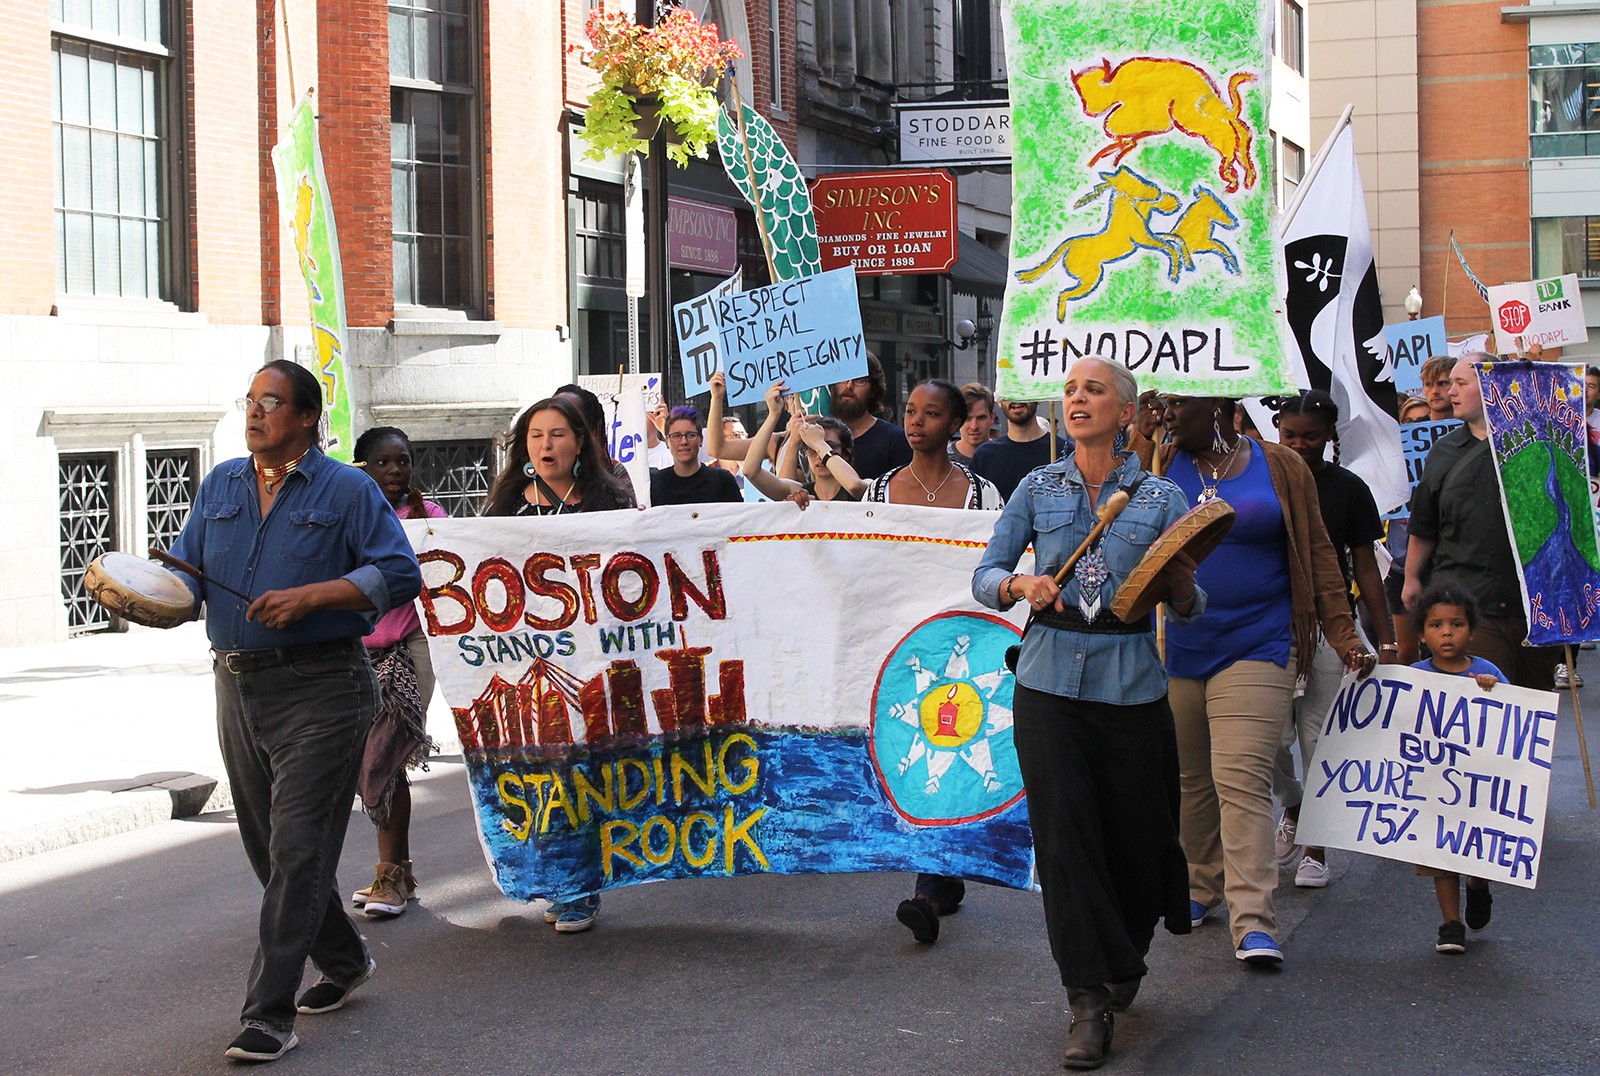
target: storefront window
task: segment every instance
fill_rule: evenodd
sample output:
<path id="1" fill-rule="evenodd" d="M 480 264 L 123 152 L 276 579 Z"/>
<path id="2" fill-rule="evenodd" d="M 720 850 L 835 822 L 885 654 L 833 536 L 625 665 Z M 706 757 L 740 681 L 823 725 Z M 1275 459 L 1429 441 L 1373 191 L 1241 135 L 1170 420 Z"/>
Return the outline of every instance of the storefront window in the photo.
<path id="1" fill-rule="evenodd" d="M 1534 46 L 1530 48 L 1530 155 L 1535 158 L 1600 155 L 1600 43 Z"/>

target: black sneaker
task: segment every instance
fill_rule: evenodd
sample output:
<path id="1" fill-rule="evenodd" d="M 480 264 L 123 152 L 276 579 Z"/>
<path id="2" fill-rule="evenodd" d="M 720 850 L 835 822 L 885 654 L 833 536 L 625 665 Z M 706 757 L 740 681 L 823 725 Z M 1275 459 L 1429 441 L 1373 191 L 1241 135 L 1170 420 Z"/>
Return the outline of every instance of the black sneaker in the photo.
<path id="1" fill-rule="evenodd" d="M 336 1010 L 343 1006 L 352 992 L 370 978 L 376 967 L 375 961 L 369 957 L 366 969 L 354 980 L 348 984 L 340 985 L 322 976 L 300 996 L 297 1002 L 297 1012 L 304 1014 L 321 1014 Z"/>
<path id="2" fill-rule="evenodd" d="M 1443 923 L 1439 929 L 1436 945 L 1436 951 L 1442 954 L 1463 954 L 1466 950 L 1466 927 L 1459 921 L 1453 920 Z"/>
<path id="3" fill-rule="evenodd" d="M 248 1026 L 231 1042 L 224 1055 L 231 1060 L 254 1062 L 267 1062 L 274 1061 L 298 1045 L 298 1039 L 292 1031 L 282 1040 L 262 1029 Z"/>
<path id="4" fill-rule="evenodd" d="M 937 940 L 940 926 L 938 912 L 929 899 L 921 896 L 901 901 L 897 908 L 896 916 L 899 921 L 910 929 L 916 941 L 922 943 L 932 943 Z"/>
<path id="5" fill-rule="evenodd" d="M 1493 898 L 1486 881 L 1480 889 L 1468 884 L 1466 888 L 1465 920 L 1466 926 L 1475 931 L 1485 930 L 1491 919 Z"/>

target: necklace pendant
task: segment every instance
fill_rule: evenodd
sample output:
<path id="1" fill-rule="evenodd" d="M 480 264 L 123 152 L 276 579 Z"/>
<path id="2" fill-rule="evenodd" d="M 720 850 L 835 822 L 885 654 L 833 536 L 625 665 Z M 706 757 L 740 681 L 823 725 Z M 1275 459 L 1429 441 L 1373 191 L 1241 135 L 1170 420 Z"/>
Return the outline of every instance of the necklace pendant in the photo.
<path id="1" fill-rule="evenodd" d="M 929 503 L 935 502 L 936 498 L 934 493 L 928 493 L 926 498 Z"/>

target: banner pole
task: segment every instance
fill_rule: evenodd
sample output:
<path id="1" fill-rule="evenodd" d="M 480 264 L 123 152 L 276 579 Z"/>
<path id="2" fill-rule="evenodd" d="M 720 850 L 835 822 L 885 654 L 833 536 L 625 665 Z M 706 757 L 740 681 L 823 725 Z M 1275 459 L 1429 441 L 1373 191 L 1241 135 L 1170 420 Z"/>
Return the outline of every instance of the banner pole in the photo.
<path id="1" fill-rule="evenodd" d="M 1441 317 L 1445 319 L 1446 331 L 1448 335 L 1448 297 L 1449 267 L 1451 255 L 1447 253 L 1443 270 L 1443 296 L 1441 306 Z M 1453 227 L 1449 232 L 1449 242 L 1452 248 L 1454 244 Z"/>
<path id="2" fill-rule="evenodd" d="M 1304 198 L 1330 152 L 1335 139 L 1350 122 L 1353 115 L 1354 105 L 1351 103 L 1346 105 L 1338 121 L 1318 152 L 1298 186 L 1294 197 L 1277 221 L 1277 230 L 1280 235 L 1287 230 L 1294 217 L 1297 213 Z"/>
<path id="3" fill-rule="evenodd" d="M 1583 727 L 1578 693 L 1576 668 L 1574 662 L 1574 652 L 1570 643 L 1564 646 L 1569 688 L 1573 708 L 1588 796 L 1588 800 L 1591 810 L 1595 810 L 1597 805 L 1585 733 Z"/>
<path id="4" fill-rule="evenodd" d="M 734 106 L 735 117 L 739 133 L 755 217 L 761 237 L 769 274 L 769 283 L 777 283 L 779 279 L 776 271 L 771 239 L 767 227 L 759 189 L 754 176 L 752 153 L 749 144 L 746 126 L 743 119 L 743 108 L 735 78 L 730 75 L 728 82 Z"/>
<path id="5" fill-rule="evenodd" d="M 1054 400 L 1047 402 L 1050 443 L 1049 448 L 1049 459 L 1052 464 L 1057 461 L 1057 423 Z"/>
<path id="6" fill-rule="evenodd" d="M 294 102 L 298 99 L 294 74 L 288 12 L 288 0 L 277 0 L 282 23 L 285 64 L 290 90 L 290 101 Z"/>

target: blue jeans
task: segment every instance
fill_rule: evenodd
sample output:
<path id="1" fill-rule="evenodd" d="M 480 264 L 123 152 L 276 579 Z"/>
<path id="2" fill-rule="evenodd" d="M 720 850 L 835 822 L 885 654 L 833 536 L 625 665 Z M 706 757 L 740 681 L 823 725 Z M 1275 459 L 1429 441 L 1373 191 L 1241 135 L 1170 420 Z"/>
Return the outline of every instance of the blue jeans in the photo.
<path id="1" fill-rule="evenodd" d="M 294 1027 L 295 997 L 308 955 L 322 974 L 337 983 L 352 982 L 366 971 L 369 953 L 356 926 L 344 910 L 335 875 L 351 810 L 365 739 L 375 713 L 377 685 L 360 639 L 328 644 L 326 652 L 288 664 L 232 674 L 221 660 L 214 661 L 218 733 L 245 853 L 264 888 L 259 920 L 259 942 L 249 978 L 240 1022 L 285 1034 Z"/>

